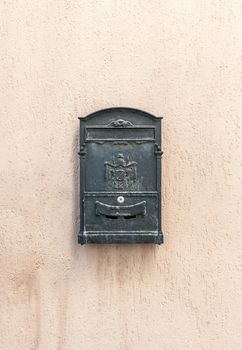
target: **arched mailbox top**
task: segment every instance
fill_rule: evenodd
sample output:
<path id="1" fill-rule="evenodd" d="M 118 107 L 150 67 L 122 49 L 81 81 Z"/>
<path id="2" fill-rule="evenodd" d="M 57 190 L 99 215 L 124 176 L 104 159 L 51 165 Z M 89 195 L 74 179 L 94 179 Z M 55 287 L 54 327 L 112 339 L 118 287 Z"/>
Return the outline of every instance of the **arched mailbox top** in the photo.
<path id="1" fill-rule="evenodd" d="M 136 109 L 130 108 L 119 107 L 115 108 L 111 108 L 98 111 L 83 118 L 79 118 L 81 126 L 80 135 L 81 143 L 96 141 L 103 141 L 108 142 L 120 140 L 132 141 L 142 141 L 155 142 L 160 148 L 160 130 L 161 118 L 158 118 L 146 112 Z"/>
<path id="2" fill-rule="evenodd" d="M 103 109 L 90 114 L 84 117 L 85 118 L 81 117 L 77 118 L 87 120 L 100 117 L 102 115 L 114 115 L 120 113 L 123 115 L 127 114 L 130 115 L 142 116 L 149 119 L 149 118 L 154 121 L 158 119 L 163 119 L 163 117 L 161 116 L 155 116 L 149 113 L 138 109 L 126 107 L 113 107 L 111 108 Z"/>

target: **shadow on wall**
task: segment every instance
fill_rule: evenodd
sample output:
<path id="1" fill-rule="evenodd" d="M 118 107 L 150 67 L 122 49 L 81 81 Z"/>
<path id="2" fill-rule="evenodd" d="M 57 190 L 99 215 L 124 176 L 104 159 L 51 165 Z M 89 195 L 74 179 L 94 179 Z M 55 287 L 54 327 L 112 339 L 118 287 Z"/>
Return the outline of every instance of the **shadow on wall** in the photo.
<path id="1" fill-rule="evenodd" d="M 153 269 L 155 264 L 162 264 L 162 260 L 166 259 L 164 254 L 166 249 L 164 249 L 166 244 L 167 244 L 165 235 L 165 245 L 141 244 L 105 244 L 89 244 L 81 246 L 81 245 L 77 243 L 77 236 L 80 227 L 79 198 L 80 189 L 79 168 L 79 159 L 78 155 L 79 145 L 79 130 L 76 130 L 72 146 L 73 168 L 72 187 L 73 185 L 73 197 L 72 220 L 73 224 L 72 229 L 72 233 L 71 250 L 74 262 L 80 266 L 86 266 L 89 264 L 95 264 L 98 274 L 102 274 L 105 270 L 115 268 L 122 282 L 126 277 L 125 274 L 129 273 L 131 264 L 133 266 L 132 271 L 136 269 L 136 273 L 144 274 L 145 270 L 149 274 Z M 162 254 L 156 255 L 162 250 Z M 166 161 L 164 166 L 167 166 Z"/>

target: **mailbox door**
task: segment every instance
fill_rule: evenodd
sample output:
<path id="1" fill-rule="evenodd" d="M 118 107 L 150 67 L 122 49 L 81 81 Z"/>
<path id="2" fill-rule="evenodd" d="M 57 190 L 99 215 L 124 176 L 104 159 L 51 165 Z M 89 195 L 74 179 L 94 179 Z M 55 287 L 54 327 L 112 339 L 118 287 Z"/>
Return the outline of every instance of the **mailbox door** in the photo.
<path id="1" fill-rule="evenodd" d="M 125 108 L 115 108 L 97 112 L 85 118 L 80 118 L 80 142 L 81 146 L 80 153 L 81 162 L 80 173 L 81 193 L 80 197 L 81 221 L 81 230 L 78 237 L 79 243 L 163 243 L 163 236 L 161 230 L 161 213 L 160 178 L 161 166 L 160 162 L 161 152 L 161 140 L 160 119 L 141 111 Z"/>

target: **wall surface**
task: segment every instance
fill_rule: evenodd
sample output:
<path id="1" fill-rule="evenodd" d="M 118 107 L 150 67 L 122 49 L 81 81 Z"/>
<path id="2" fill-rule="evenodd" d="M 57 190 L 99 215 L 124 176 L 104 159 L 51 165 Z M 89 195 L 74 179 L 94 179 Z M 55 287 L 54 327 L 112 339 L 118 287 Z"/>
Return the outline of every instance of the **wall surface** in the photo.
<path id="1" fill-rule="evenodd" d="M 242 254 L 241 223 L 242 212 L 241 159 L 241 97 L 239 93 L 241 60 L 242 0 L 135 0 L 71 0 L 1 0 L 0 5 L 0 187 L 1 232 L 0 243 L 0 350 L 240 350 L 242 345 L 241 326 L 241 266 L 238 261 Z M 140 245 L 136 246 L 79 246 L 75 241 L 79 226 L 78 185 L 78 117 L 111 106 L 127 106 L 142 109 L 156 115 L 164 115 L 163 229 L 165 234 L 165 244 L 161 246 Z"/>

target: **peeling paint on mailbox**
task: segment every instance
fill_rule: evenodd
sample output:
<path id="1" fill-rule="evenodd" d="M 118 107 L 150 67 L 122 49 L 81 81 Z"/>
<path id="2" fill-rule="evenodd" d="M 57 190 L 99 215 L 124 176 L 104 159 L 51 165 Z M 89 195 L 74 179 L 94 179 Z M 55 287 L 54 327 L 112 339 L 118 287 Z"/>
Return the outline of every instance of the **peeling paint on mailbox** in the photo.
<path id="1" fill-rule="evenodd" d="M 78 243 L 82 244 L 91 243 L 153 243 L 160 244 L 164 242 L 161 226 L 161 119 L 143 111 L 129 108 L 112 108 L 99 111 L 80 119 L 80 217 L 81 227 L 78 237 Z"/>

